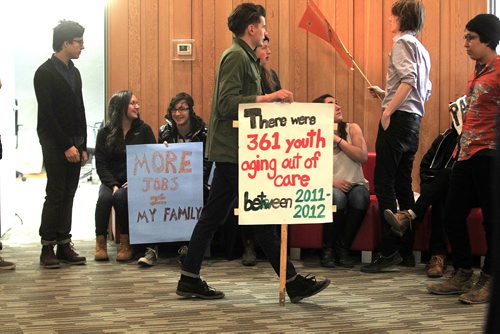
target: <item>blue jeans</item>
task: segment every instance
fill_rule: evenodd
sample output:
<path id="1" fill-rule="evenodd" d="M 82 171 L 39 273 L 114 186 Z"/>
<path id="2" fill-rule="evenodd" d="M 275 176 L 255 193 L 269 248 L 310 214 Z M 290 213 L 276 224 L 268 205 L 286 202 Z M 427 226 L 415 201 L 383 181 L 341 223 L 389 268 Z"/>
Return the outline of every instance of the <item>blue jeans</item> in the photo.
<path id="1" fill-rule="evenodd" d="M 346 248 L 350 248 L 352 241 L 355 236 L 364 217 L 369 204 L 369 190 L 363 185 L 354 185 L 348 193 L 345 193 L 341 190 L 337 188 L 332 188 L 333 198 L 333 204 L 337 205 L 337 209 L 333 216 L 333 224 L 328 223 L 323 225 L 323 239 L 324 247 L 331 248 L 340 245 Z"/>

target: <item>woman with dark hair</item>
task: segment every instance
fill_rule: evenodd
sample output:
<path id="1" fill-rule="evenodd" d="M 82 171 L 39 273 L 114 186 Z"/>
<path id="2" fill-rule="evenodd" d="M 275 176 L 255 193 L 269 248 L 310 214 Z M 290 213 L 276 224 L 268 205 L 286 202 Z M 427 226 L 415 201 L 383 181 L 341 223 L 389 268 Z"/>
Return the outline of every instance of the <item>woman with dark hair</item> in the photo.
<path id="1" fill-rule="evenodd" d="M 170 101 L 165 118 L 166 123 L 159 128 L 158 143 L 165 143 L 203 142 L 203 149 L 204 153 L 207 134 L 207 127 L 203 120 L 194 112 L 194 102 L 192 97 L 183 91 L 174 96 Z M 213 163 L 204 158 L 203 167 L 203 196 L 205 204 L 208 197 L 210 187 L 208 182 Z M 185 245 L 178 250 L 179 256 L 179 262 L 181 262 L 187 253 L 187 246 Z"/>
<path id="2" fill-rule="evenodd" d="M 354 262 L 349 255 L 351 244 L 363 220 L 369 204 L 369 194 L 367 181 L 364 177 L 361 164 L 367 161 L 367 146 L 361 128 L 355 123 L 348 123 L 344 122 L 341 108 L 331 94 L 325 94 L 315 99 L 312 103 L 330 103 L 335 105 L 334 116 L 334 121 L 337 125 L 334 136 L 333 173 L 333 202 L 337 208 L 333 216 L 333 224 L 325 224 L 323 231 L 323 250 L 320 264 L 325 267 L 333 267 L 337 265 L 347 267 L 353 267 Z"/>
<path id="3" fill-rule="evenodd" d="M 96 246 L 95 261 L 104 261 L 109 259 L 106 244 L 108 224 L 111 207 L 114 207 L 116 223 L 120 231 L 120 248 L 116 256 L 116 261 L 127 261 L 131 259 L 133 254 L 129 241 L 129 225 L 128 212 L 127 187 L 126 145 L 155 144 L 156 142 L 152 129 L 140 119 L 139 104 L 137 97 L 130 90 L 123 90 L 114 94 L 109 101 L 107 122 L 105 127 L 99 130 L 96 140 L 95 158 L 97 172 L 101 181 L 95 214 L 96 234 Z"/>
<path id="4" fill-rule="evenodd" d="M 176 95 L 172 98 L 168 107 L 165 117 L 166 124 L 162 125 L 159 130 L 158 143 L 165 143 L 202 142 L 204 152 L 207 133 L 207 127 L 202 118 L 197 115 L 194 110 L 194 102 L 192 97 L 184 91 Z M 203 168 L 204 200 L 207 200 L 209 187 L 208 182 L 213 163 L 204 158 Z"/>
<path id="5" fill-rule="evenodd" d="M 274 70 L 269 67 L 271 51 L 269 44 L 270 40 L 267 34 L 263 40 L 262 45 L 258 46 L 255 51 L 257 56 L 260 60 L 261 70 L 261 80 L 262 84 L 263 92 L 267 94 L 277 91 L 281 89 L 281 84 L 278 75 Z"/>

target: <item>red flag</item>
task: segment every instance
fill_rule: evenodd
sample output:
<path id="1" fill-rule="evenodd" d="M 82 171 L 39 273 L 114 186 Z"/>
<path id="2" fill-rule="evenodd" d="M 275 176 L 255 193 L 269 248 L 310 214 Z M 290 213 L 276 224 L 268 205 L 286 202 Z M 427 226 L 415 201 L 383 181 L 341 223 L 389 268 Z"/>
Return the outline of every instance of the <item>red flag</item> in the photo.
<path id="1" fill-rule="evenodd" d="M 306 10 L 299 24 L 300 27 L 312 33 L 331 44 L 335 48 L 349 68 L 352 68 L 353 64 L 353 60 L 343 46 L 338 36 L 319 9 L 315 3 L 311 0 L 309 0 Z"/>

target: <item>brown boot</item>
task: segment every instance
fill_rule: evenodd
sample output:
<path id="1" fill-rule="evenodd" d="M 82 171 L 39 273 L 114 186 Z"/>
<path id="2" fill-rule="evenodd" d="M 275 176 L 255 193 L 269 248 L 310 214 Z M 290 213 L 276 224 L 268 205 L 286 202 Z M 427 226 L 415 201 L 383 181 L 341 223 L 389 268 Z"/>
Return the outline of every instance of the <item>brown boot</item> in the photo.
<path id="1" fill-rule="evenodd" d="M 116 260 L 119 261 L 127 261 L 131 260 L 133 255 L 131 245 L 130 247 L 129 239 L 129 235 L 125 234 L 120 234 L 120 248 L 117 254 Z"/>
<path id="2" fill-rule="evenodd" d="M 444 273 L 446 268 L 445 261 L 445 255 L 432 255 L 431 259 L 427 268 L 427 276 L 431 278 L 433 278 L 442 277 Z"/>
<path id="3" fill-rule="evenodd" d="M 404 233 L 410 226 L 411 228 L 411 223 L 412 219 L 410 213 L 406 210 L 402 211 L 398 211 L 395 213 L 388 209 L 384 210 L 384 218 L 391 226 L 392 231 L 398 235 L 402 237 Z"/>
<path id="4" fill-rule="evenodd" d="M 96 244 L 95 261 L 108 261 L 109 259 L 107 251 L 107 241 L 105 236 L 103 235 L 97 235 L 96 238 Z"/>
<path id="5" fill-rule="evenodd" d="M 468 304 L 474 304 L 485 303 L 489 301 L 490 299 L 492 281 L 492 275 L 485 274 L 484 272 L 481 272 L 479 279 L 472 289 L 468 292 L 460 295 L 458 299 L 462 302 Z"/>
<path id="6" fill-rule="evenodd" d="M 473 270 L 467 271 L 462 269 L 458 269 L 454 271 L 451 277 L 440 283 L 429 284 L 427 288 L 430 293 L 435 294 L 443 295 L 460 294 L 467 292 L 472 288 L 473 282 Z"/>

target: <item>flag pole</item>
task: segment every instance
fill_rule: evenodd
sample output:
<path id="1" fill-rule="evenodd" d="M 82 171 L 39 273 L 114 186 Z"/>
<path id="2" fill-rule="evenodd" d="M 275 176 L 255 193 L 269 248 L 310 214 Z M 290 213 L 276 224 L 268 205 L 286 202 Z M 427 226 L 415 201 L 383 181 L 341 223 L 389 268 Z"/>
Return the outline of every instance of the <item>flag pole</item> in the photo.
<path id="1" fill-rule="evenodd" d="M 342 41 L 338 35 L 337 34 L 337 39 L 345 53 L 348 55 L 352 62 L 354 66 L 362 76 L 369 86 L 373 86 L 367 77 L 358 65 L 354 59 L 352 55 L 347 49 Z M 307 5 L 316 15 L 318 17 L 323 19 L 326 31 L 329 31 L 329 24 L 322 14 L 317 12 L 315 6 L 311 6 L 310 4 L 310 0 L 307 0 Z"/>

